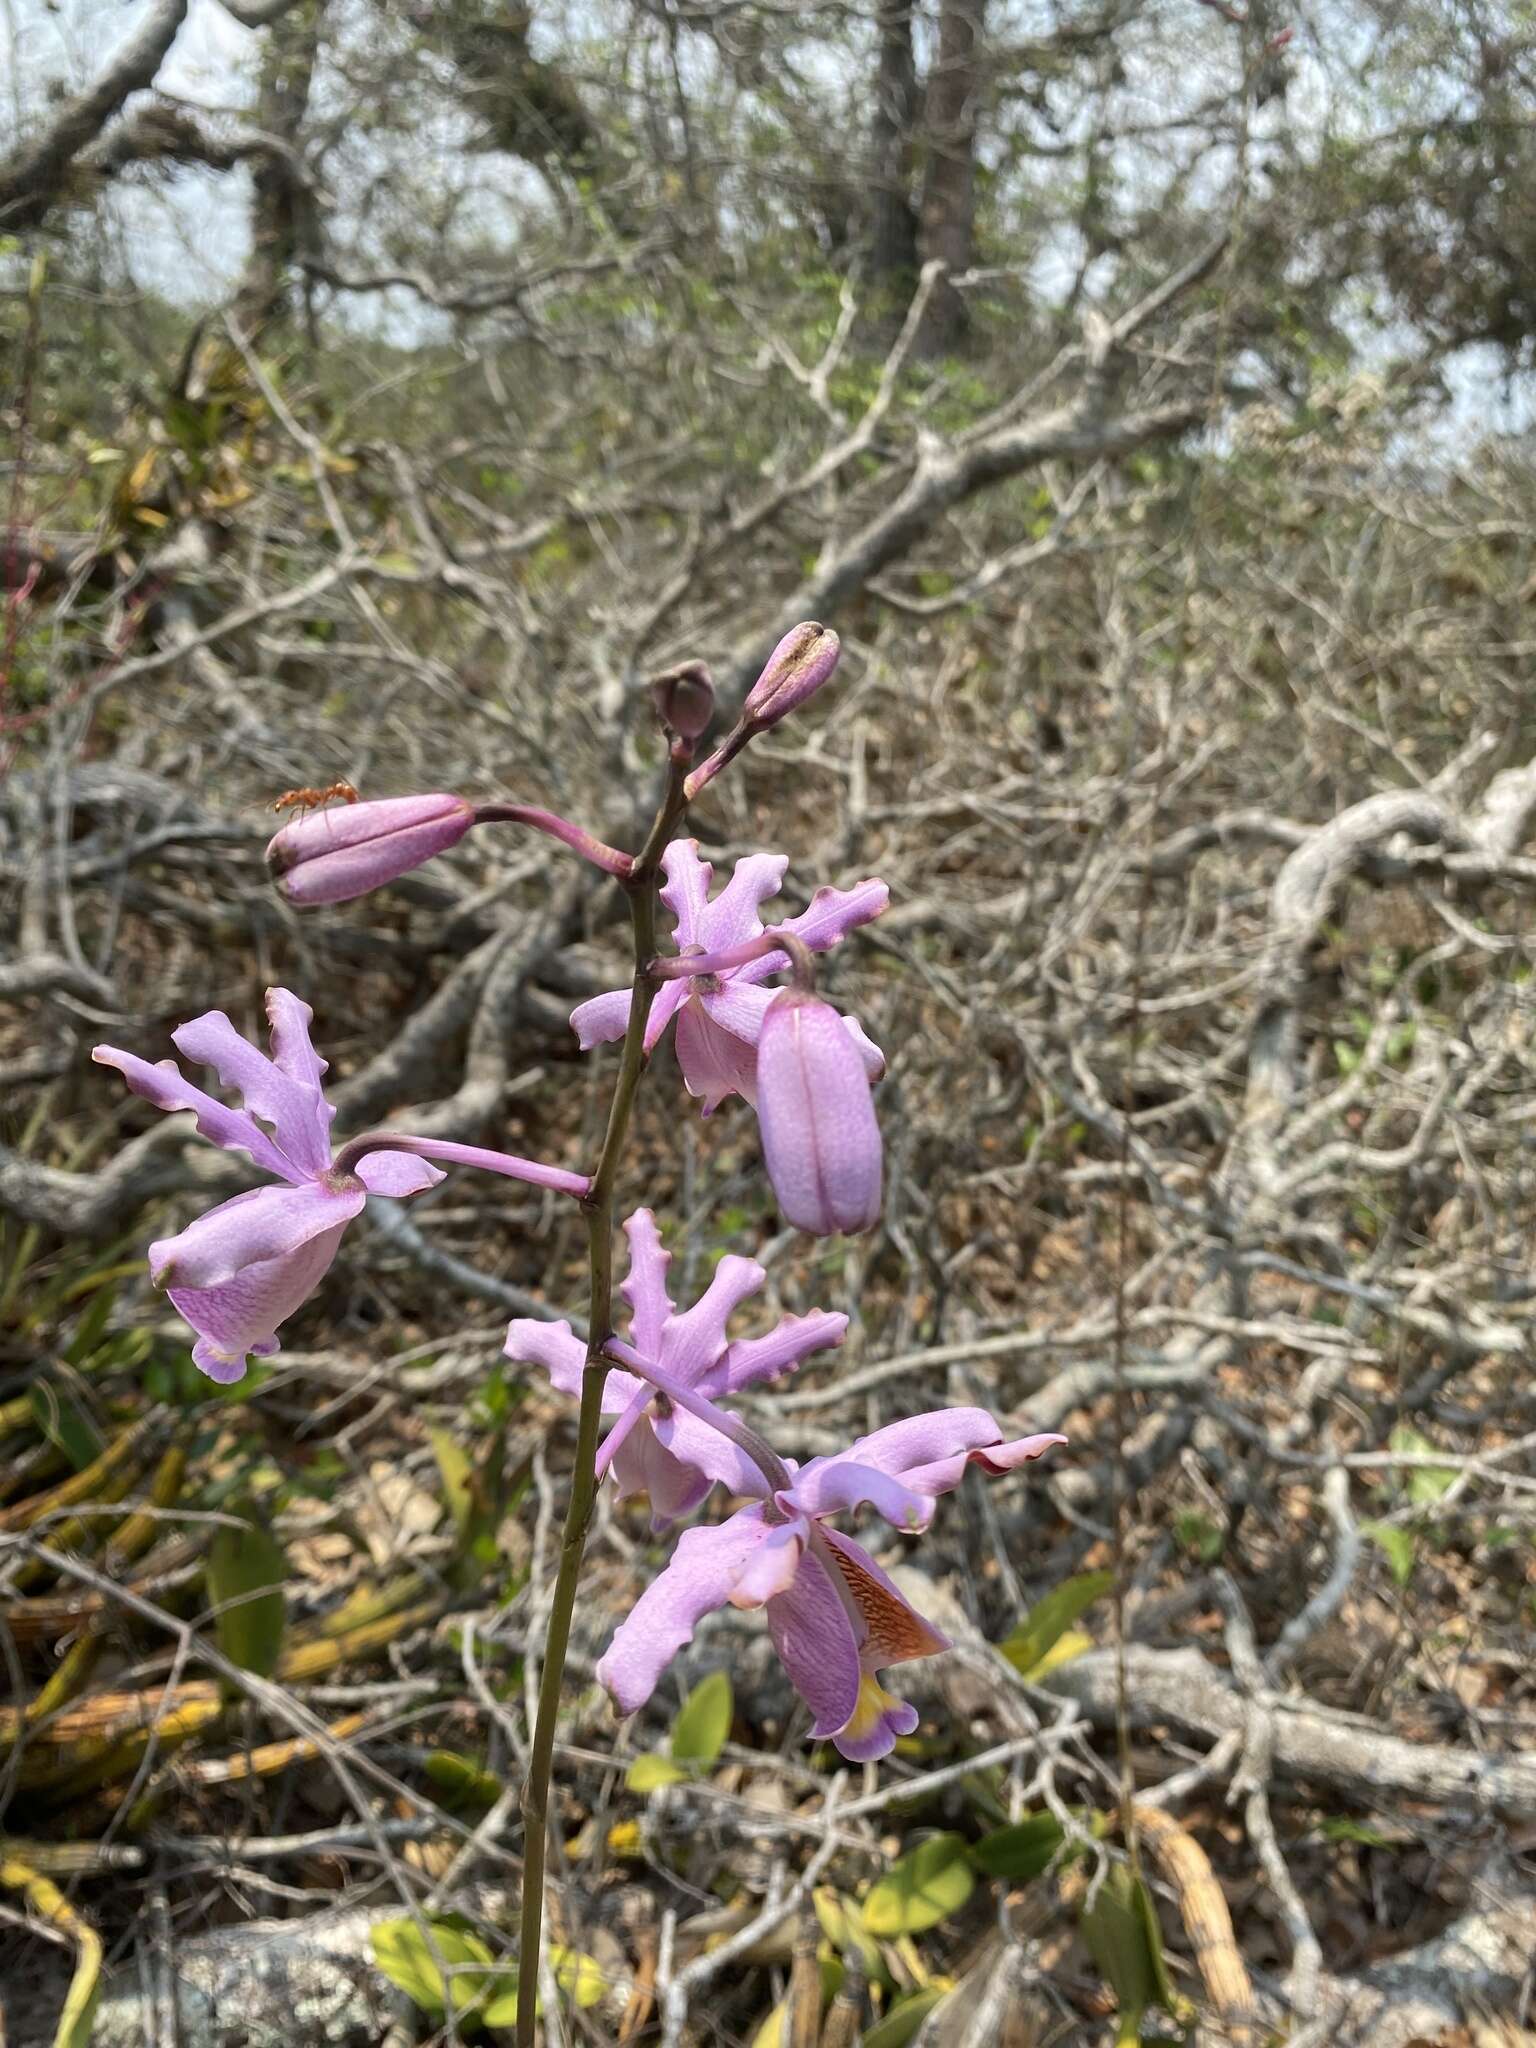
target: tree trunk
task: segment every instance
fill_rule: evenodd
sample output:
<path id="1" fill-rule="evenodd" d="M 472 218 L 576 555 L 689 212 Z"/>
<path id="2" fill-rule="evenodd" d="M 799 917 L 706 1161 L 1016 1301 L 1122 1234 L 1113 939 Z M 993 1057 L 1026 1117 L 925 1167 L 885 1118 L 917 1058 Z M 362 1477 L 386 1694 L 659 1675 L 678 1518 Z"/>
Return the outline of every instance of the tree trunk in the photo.
<path id="1" fill-rule="evenodd" d="M 874 113 L 871 126 L 872 182 L 871 217 L 871 275 L 876 294 L 883 307 L 899 318 L 915 286 L 918 269 L 918 223 L 912 195 L 918 94 L 913 48 L 911 0 L 882 0 L 878 18 L 879 40 Z"/>
<path id="2" fill-rule="evenodd" d="M 985 0 L 941 0 L 937 59 L 928 83 L 927 110 L 928 159 L 922 209 L 922 253 L 925 259 L 941 259 L 948 267 L 950 278 L 966 270 L 971 263 L 974 219 L 974 153 L 977 110 L 981 85 Z M 941 354 L 960 344 L 968 323 L 963 299 L 946 277 L 933 295 L 920 343 L 925 354 Z"/>
<path id="3" fill-rule="evenodd" d="M 274 151 L 253 160 L 252 248 L 231 310 L 242 331 L 254 342 L 286 311 L 294 262 L 311 238 L 310 193 L 287 158 Z M 255 124 L 297 153 L 308 109 L 325 0 L 303 0 L 273 25 L 264 58 Z"/>

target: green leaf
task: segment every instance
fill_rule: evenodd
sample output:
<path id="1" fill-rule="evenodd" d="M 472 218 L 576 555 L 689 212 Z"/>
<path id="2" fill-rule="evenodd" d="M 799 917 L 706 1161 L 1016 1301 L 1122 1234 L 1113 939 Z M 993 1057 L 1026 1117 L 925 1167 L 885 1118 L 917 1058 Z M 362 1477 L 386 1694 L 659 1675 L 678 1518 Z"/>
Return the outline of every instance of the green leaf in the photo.
<path id="1" fill-rule="evenodd" d="M 448 2008 L 443 1975 L 423 1928 L 409 1917 L 376 1924 L 370 1931 L 370 1942 L 375 1962 L 382 1973 L 430 2017 L 443 2016 Z M 446 1966 L 453 1971 L 452 1994 L 454 2008 L 461 2012 L 477 2002 L 485 1990 L 485 1971 L 493 1964 L 489 1951 L 481 1941 L 446 1922 L 431 1922 L 431 1941 Z M 459 1965 L 476 1965 L 472 1973 L 459 1974 Z"/>
<path id="2" fill-rule="evenodd" d="M 1113 1586 L 1113 1574 L 1107 1570 L 1079 1574 L 1063 1582 L 1035 1604 L 998 1647 L 1022 1677 L 1037 1675 L 1051 1650 L 1085 1611 Z"/>
<path id="3" fill-rule="evenodd" d="M 637 1757 L 628 1769 L 625 1782 L 628 1790 L 641 1794 L 647 1794 L 673 1784 L 687 1781 L 690 1775 L 688 1771 L 667 1758 L 655 1753 L 651 1753 Z"/>
<path id="4" fill-rule="evenodd" d="M 671 1755 L 676 1762 L 710 1766 L 716 1761 L 728 1735 L 734 1711 L 733 1693 L 730 1678 L 725 1671 L 716 1671 L 705 1678 L 689 1693 L 673 1724 L 670 1743 Z"/>
<path id="5" fill-rule="evenodd" d="M 285 1625 L 284 1584 L 288 1574 L 284 1552 L 268 1530 L 249 1518 L 237 1526 L 222 1524 L 215 1533 L 205 1572 L 206 1593 L 215 1611 L 215 1630 L 219 1647 L 232 1662 L 261 1676 L 270 1676 L 277 1666 Z"/>
<path id="6" fill-rule="evenodd" d="M 557 1985 L 564 1997 L 579 2009 L 589 2009 L 604 1999 L 608 1986 L 598 1963 L 589 1955 L 552 1944 L 547 1951 Z M 515 1965 L 499 1965 L 496 1970 L 493 1994 L 481 2017 L 490 2028 L 509 2028 L 515 2025 L 518 1993 L 518 1973 Z M 542 1997 L 535 2000 L 535 2013 L 542 2009 Z"/>
<path id="7" fill-rule="evenodd" d="M 1437 1466 L 1408 1467 L 1404 1473 L 1404 1490 L 1409 1501 L 1416 1505 L 1432 1504 L 1444 1496 L 1459 1475 L 1454 1468 Z M 1399 1425 L 1390 1433 L 1389 1448 L 1396 1453 L 1419 1456 L 1431 1455 L 1441 1448 L 1408 1425 Z"/>
<path id="8" fill-rule="evenodd" d="M 1198 1511 L 1186 1511 L 1176 1515 L 1174 1525 L 1176 1535 L 1180 1543 L 1201 1563 L 1210 1564 L 1216 1562 L 1222 1554 L 1226 1538 L 1224 1528 L 1212 1518 Z"/>
<path id="9" fill-rule="evenodd" d="M 1375 1543 L 1385 1553 L 1393 1576 L 1399 1586 L 1406 1587 L 1412 1575 L 1416 1552 L 1416 1543 L 1408 1531 L 1394 1524 L 1380 1521 L 1360 1524 L 1360 1533 Z"/>
<path id="10" fill-rule="evenodd" d="M 1026 1881 L 1042 1875 L 1054 1860 L 1066 1839 L 1065 1832 L 1052 1813 L 1042 1812 L 988 1834 L 969 1850 L 972 1864 L 986 1875 L 1017 1881 Z"/>
<path id="11" fill-rule="evenodd" d="M 874 1884 L 863 1901 L 864 1922 L 870 1934 L 880 1938 L 923 1932 L 963 1908 L 975 1885 L 965 1839 L 956 1833 L 939 1833 L 893 1863 L 885 1876 Z"/>
<path id="12" fill-rule="evenodd" d="M 1318 1830 L 1324 1838 L 1331 1841 L 1351 1843 L 1381 1849 L 1401 1849 L 1405 1843 L 1401 1840 L 1395 1840 L 1370 1827 L 1346 1817 L 1323 1819 Z"/>
<path id="13" fill-rule="evenodd" d="M 888 1974 L 880 1948 L 869 1934 L 860 1908 L 853 1900 L 842 1896 L 830 1887 L 819 1887 L 812 1893 L 812 1903 L 824 1935 L 841 1955 L 857 1955 L 867 1980 L 874 1982 L 888 1982 Z"/>
<path id="14" fill-rule="evenodd" d="M 434 1750 L 427 1755 L 424 1766 L 427 1776 L 439 1789 L 449 1807 L 454 1810 L 466 1807 L 487 1809 L 495 1803 L 504 1788 L 497 1776 L 480 1767 L 470 1758 L 447 1750 Z"/>
<path id="15" fill-rule="evenodd" d="M 893 2009 L 860 2036 L 861 2048 L 906 2048 L 913 2040 L 927 2017 L 947 1994 L 949 1987 L 934 1984 L 925 1987 Z"/>
<path id="16" fill-rule="evenodd" d="M 429 1432 L 429 1438 L 442 1481 L 444 1497 L 457 1533 L 462 1541 L 468 1530 L 474 1506 L 472 1465 L 468 1455 L 446 1430 L 435 1429 Z"/>
<path id="17" fill-rule="evenodd" d="M 29 1403 L 39 1430 L 67 1459 L 77 1473 L 96 1461 L 103 1448 L 100 1435 L 77 1404 L 63 1397 L 51 1382 L 39 1378 L 29 1390 Z"/>
<path id="18" fill-rule="evenodd" d="M 1082 1921 L 1083 1935 L 1098 1967 L 1114 1991 L 1124 2025 L 1133 2026 L 1151 2005 L 1164 2003 L 1171 1994 L 1155 1913 L 1148 1893 L 1125 1865 L 1116 1863 L 1107 1874 Z"/>

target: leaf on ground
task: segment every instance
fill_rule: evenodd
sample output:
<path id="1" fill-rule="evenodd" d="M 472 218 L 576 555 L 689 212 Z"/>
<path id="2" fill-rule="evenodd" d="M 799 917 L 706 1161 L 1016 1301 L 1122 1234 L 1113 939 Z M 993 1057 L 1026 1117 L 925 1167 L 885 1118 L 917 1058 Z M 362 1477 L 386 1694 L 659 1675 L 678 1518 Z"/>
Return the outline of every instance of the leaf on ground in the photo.
<path id="1" fill-rule="evenodd" d="M 248 1518 L 237 1525 L 223 1524 L 217 1529 L 211 1546 L 205 1574 L 207 1596 L 215 1611 L 215 1630 L 219 1647 L 233 1663 L 260 1676 L 270 1676 L 279 1661 L 286 1617 L 284 1587 L 288 1573 L 284 1551 L 267 1529 Z"/>
<path id="2" fill-rule="evenodd" d="M 1092 1571 L 1069 1578 L 1034 1605 L 998 1647 L 1022 1677 L 1032 1677 L 1040 1672 L 1049 1653 L 1085 1611 L 1113 1586 L 1113 1574 L 1108 1571 Z"/>
<path id="3" fill-rule="evenodd" d="M 863 1918 L 869 1933 L 880 1938 L 924 1932 L 963 1908 L 976 1883 L 963 1836 L 943 1832 L 921 1843 L 916 1849 L 898 1859 L 872 1887 L 863 1902 Z"/>
<path id="4" fill-rule="evenodd" d="M 671 1755 L 675 1762 L 708 1766 L 716 1761 L 728 1736 L 734 1710 L 733 1692 L 729 1675 L 722 1670 L 709 1674 L 689 1693 L 673 1723 L 670 1743 Z"/>

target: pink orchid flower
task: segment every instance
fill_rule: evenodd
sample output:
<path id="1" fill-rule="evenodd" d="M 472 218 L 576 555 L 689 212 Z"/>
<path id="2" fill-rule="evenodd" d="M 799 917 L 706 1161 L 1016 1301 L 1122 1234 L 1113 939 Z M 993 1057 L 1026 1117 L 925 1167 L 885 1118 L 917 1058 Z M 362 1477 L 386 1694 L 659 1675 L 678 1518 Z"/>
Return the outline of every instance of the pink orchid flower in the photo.
<path id="1" fill-rule="evenodd" d="M 848 1317 L 819 1310 L 786 1318 L 763 1337 L 729 1340 L 728 1319 L 766 1282 L 765 1270 L 755 1261 L 728 1254 L 719 1261 L 705 1294 L 687 1311 L 677 1312 L 666 1289 L 669 1261 L 652 1212 L 641 1208 L 624 1225 L 630 1248 L 629 1274 L 621 1290 L 630 1311 L 630 1349 L 709 1401 L 789 1372 L 811 1353 L 842 1343 Z M 647 1383 L 626 1370 L 610 1370 L 605 1383 L 602 1413 L 622 1418 L 599 1453 L 599 1475 L 611 1468 L 619 1497 L 648 1494 L 655 1529 L 662 1529 L 697 1506 L 717 1481 L 737 1495 L 762 1489 L 759 1471 L 733 1441 L 695 1416 L 665 1403 Z M 566 1323 L 516 1319 L 509 1324 L 505 1352 L 513 1360 L 543 1366 L 558 1389 L 579 1398 L 587 1348 Z"/>
<path id="2" fill-rule="evenodd" d="M 664 982 L 653 1001 L 646 1023 L 645 1046 L 651 1052 L 675 1016 L 677 1056 L 689 1094 L 702 1099 L 706 1116 L 734 1092 L 755 1103 L 757 1046 L 763 1020 L 776 991 L 762 983 L 790 965 L 786 953 L 775 951 L 712 975 Z M 695 841 L 678 839 L 665 850 L 662 900 L 673 914 L 678 953 L 715 953 L 734 949 L 765 932 L 760 907 L 778 893 L 788 864 L 785 855 L 751 855 L 738 861 L 729 883 L 711 900 L 712 867 L 701 859 Z M 890 894 L 885 883 L 869 878 L 850 890 L 820 889 L 806 910 L 775 927 L 799 938 L 813 952 L 824 951 L 887 909 Z M 579 1004 L 570 1018 L 583 1050 L 623 1037 L 630 1012 L 630 992 L 620 989 Z M 871 1080 L 884 1072 L 884 1057 L 851 1016 L 842 1021 L 860 1052 Z"/>
<path id="3" fill-rule="evenodd" d="M 749 1491 L 760 1498 L 718 1525 L 690 1529 L 680 1537 L 669 1565 L 641 1596 L 596 1668 L 621 1713 L 634 1713 L 648 1701 L 665 1668 L 706 1614 L 726 1606 L 765 1607 L 770 1634 L 788 1676 L 814 1716 L 813 1739 L 831 1738 L 844 1757 L 861 1762 L 880 1758 L 917 1726 L 917 1712 L 879 1683 L 879 1670 L 948 1648 L 948 1640 L 916 1611 L 863 1547 L 827 1525 L 831 1515 L 868 1504 L 903 1531 L 920 1531 L 932 1519 L 934 1499 L 957 1486 L 970 1462 L 995 1475 L 1037 1458 L 1065 1438 L 1048 1433 L 1005 1443 L 993 1418 L 980 1408 L 953 1408 L 911 1417 L 860 1439 L 844 1455 L 784 1469 L 789 1483 L 771 1490 L 756 1468 Z"/>
<path id="4" fill-rule="evenodd" d="M 320 1089 L 326 1065 L 310 1043 L 311 1008 L 284 988 L 270 988 L 266 995 L 272 1057 L 242 1038 L 224 1012 L 210 1011 L 173 1031 L 172 1041 L 186 1058 L 213 1066 L 223 1084 L 239 1093 L 244 1109 L 231 1109 L 188 1082 L 171 1059 L 156 1064 L 103 1044 L 92 1049 L 93 1061 L 119 1070 L 131 1090 L 165 1111 L 192 1110 L 198 1132 L 219 1148 L 242 1151 L 281 1185 L 256 1188 L 219 1204 L 177 1234 L 149 1246 L 150 1274 L 197 1334 L 192 1359 L 207 1376 L 226 1385 L 244 1377 L 248 1355 L 267 1356 L 278 1351 L 276 1329 L 315 1291 L 337 1253 L 345 1225 L 362 1211 L 368 1194 L 402 1197 L 417 1194 L 444 1177 L 427 1159 L 478 1166 L 584 1197 L 588 1178 L 492 1151 L 383 1131 L 350 1141 L 333 1159 L 329 1129 L 335 1113 Z"/>

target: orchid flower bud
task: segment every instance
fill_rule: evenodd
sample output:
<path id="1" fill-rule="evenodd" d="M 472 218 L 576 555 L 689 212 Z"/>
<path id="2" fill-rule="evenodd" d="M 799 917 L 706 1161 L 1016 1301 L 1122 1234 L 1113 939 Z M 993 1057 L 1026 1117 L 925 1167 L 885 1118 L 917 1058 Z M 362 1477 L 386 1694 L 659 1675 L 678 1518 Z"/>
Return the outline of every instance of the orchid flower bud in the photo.
<path id="1" fill-rule="evenodd" d="M 816 1235 L 860 1232 L 872 1226 L 880 1214 L 882 1186 L 882 1144 L 864 1058 L 846 1022 L 830 1004 L 804 989 L 791 986 L 776 996 L 764 1014 L 757 1050 L 757 1102 L 765 1160 L 779 1208 L 787 1221 Z"/>
<path id="2" fill-rule="evenodd" d="M 283 826 L 265 849 L 268 869 L 280 893 L 292 904 L 303 906 L 333 903 L 360 896 L 402 875 L 455 845 L 476 819 L 475 808 L 463 797 L 442 792 L 351 804 L 343 809 L 319 811 Z"/>
<path id="3" fill-rule="evenodd" d="M 808 699 L 825 684 L 837 666 L 841 651 L 839 635 L 816 621 L 800 623 L 781 639 L 744 702 L 741 724 L 759 731 L 771 726 Z"/>
<path id="4" fill-rule="evenodd" d="M 675 734 L 686 739 L 696 739 L 705 732 L 714 714 L 715 692 L 710 670 L 702 661 L 690 660 L 654 676 L 648 686 L 658 718 Z"/>

